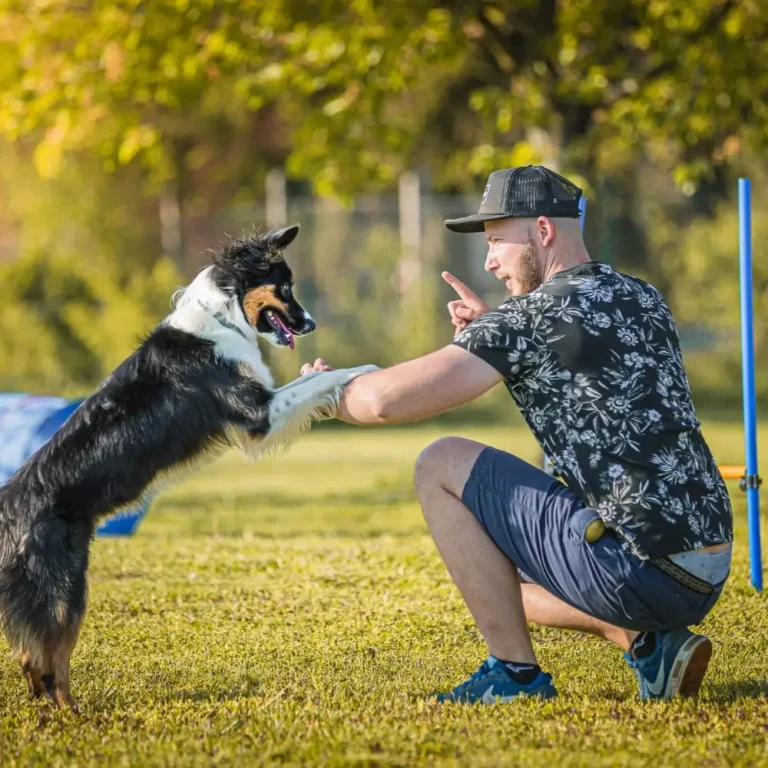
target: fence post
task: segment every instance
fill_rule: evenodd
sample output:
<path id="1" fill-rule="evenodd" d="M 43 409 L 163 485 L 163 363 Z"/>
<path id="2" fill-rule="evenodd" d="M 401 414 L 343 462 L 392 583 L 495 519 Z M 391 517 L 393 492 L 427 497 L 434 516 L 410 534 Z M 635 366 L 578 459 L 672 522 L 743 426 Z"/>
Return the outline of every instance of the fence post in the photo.
<path id="1" fill-rule="evenodd" d="M 400 293 L 405 293 L 409 287 L 419 280 L 421 276 L 421 262 L 420 258 L 421 240 L 421 202 L 420 179 L 417 173 L 409 170 L 400 175 L 398 186 L 399 229 L 401 252 L 399 272 Z"/>
<path id="2" fill-rule="evenodd" d="M 179 194 L 178 180 L 174 179 L 165 184 L 160 193 L 159 199 L 158 212 L 160 223 L 161 246 L 164 253 L 182 270 L 184 269 L 184 251 L 181 204 Z"/>
<path id="3" fill-rule="evenodd" d="M 287 205 L 287 186 L 285 174 L 282 168 L 272 168 L 267 172 L 265 182 L 265 217 L 267 227 L 285 226 L 288 216 Z"/>

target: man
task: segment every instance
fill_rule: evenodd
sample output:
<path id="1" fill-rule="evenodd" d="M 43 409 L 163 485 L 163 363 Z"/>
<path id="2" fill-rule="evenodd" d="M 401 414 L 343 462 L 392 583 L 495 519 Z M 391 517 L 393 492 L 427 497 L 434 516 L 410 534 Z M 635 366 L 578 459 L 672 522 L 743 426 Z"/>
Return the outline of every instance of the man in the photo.
<path id="1" fill-rule="evenodd" d="M 374 425 L 422 420 L 472 400 L 503 381 L 564 484 L 510 454 L 458 437 L 443 438 L 426 448 L 416 462 L 415 486 L 429 529 L 487 644 L 490 655 L 473 676 L 440 699 L 489 702 L 525 696 L 556 696 L 552 679 L 537 664 L 526 621 L 595 634 L 619 644 L 637 676 L 642 699 L 696 694 L 712 653 L 709 639 L 686 628 L 701 621 L 717 601 L 731 566 L 732 516 L 728 495 L 695 416 L 674 321 L 660 294 L 650 285 L 589 259 L 578 223 L 581 189 L 546 168 L 529 166 L 492 172 L 478 214 L 445 223 L 453 232 L 484 232 L 489 248 L 484 268 L 505 282 L 511 296 L 495 311 L 452 275 L 443 274 L 460 296 L 448 306 L 457 332 L 453 344 L 418 359 L 360 377 L 345 389 L 338 416 L 349 423 Z M 330 369 L 321 359 L 301 372 Z"/>

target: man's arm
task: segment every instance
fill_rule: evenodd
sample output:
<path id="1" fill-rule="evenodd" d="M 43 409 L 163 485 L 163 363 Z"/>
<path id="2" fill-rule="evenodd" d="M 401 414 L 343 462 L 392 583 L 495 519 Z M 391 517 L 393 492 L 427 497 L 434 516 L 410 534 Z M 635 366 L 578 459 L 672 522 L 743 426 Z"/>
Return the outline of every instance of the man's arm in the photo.
<path id="1" fill-rule="evenodd" d="M 351 424 L 366 425 L 392 424 L 426 419 L 475 399 L 503 380 L 503 376 L 493 367 L 475 355 L 455 345 L 449 345 L 437 351 L 413 360 L 359 377 L 346 386 L 341 399 L 338 418 Z"/>

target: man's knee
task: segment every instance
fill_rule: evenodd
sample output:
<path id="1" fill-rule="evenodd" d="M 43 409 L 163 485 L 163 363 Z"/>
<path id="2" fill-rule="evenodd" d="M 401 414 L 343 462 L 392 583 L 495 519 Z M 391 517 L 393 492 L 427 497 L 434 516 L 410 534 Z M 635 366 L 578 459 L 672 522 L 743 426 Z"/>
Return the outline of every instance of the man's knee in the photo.
<path id="1" fill-rule="evenodd" d="M 442 488 L 459 497 L 480 452 L 487 446 L 464 438 L 451 436 L 439 439 L 428 446 L 421 452 L 416 461 L 414 471 L 414 485 L 418 495 L 432 488 Z"/>

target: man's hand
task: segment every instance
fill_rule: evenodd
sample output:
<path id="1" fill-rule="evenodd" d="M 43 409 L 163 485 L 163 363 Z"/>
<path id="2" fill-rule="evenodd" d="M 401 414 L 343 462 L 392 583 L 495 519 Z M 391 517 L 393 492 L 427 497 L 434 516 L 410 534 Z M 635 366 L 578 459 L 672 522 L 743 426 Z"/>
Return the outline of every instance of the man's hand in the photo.
<path id="1" fill-rule="evenodd" d="M 489 311 L 490 307 L 465 284 L 449 272 L 443 272 L 442 277 L 459 295 L 460 299 L 449 302 L 447 306 L 451 317 L 451 322 L 456 328 L 455 335 L 462 331 L 472 321 Z"/>
<path id="2" fill-rule="evenodd" d="M 326 363 L 324 359 L 318 357 L 313 364 L 305 363 L 300 370 L 300 375 L 305 375 L 314 372 L 327 372 L 335 370 Z"/>

